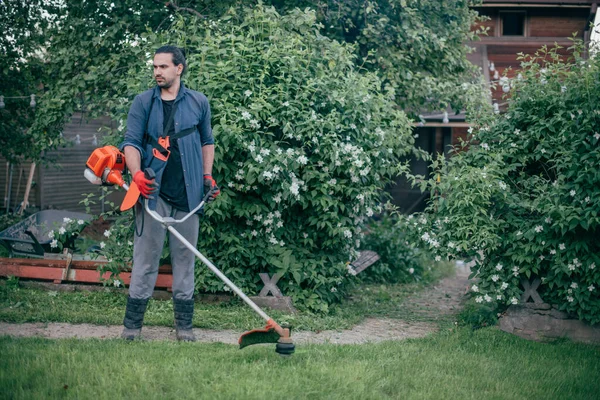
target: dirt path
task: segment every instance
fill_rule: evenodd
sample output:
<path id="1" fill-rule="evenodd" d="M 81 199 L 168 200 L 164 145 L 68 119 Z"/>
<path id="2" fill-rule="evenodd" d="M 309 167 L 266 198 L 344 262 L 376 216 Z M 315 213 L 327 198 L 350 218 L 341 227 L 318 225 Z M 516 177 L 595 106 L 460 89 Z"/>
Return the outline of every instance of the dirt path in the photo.
<path id="1" fill-rule="evenodd" d="M 313 332 L 303 331 L 293 333 L 295 344 L 316 343 L 355 344 L 423 337 L 438 330 L 438 321 L 446 320 L 460 311 L 462 298 L 468 283 L 468 267 L 458 267 L 456 275 L 442 280 L 436 285 L 405 300 L 404 307 L 407 317 L 403 319 L 369 318 L 350 330 Z M 62 338 L 96 338 L 107 339 L 118 338 L 122 330 L 122 326 L 102 326 L 86 324 L 51 323 L 33 323 L 15 324 L 0 322 L 0 335 L 9 335 L 17 337 L 29 337 L 33 336 L 57 339 Z M 195 328 L 194 330 L 199 342 L 219 342 L 236 345 L 241 332 L 230 330 L 212 330 Z M 174 328 L 149 326 L 143 328 L 142 335 L 147 340 L 175 340 Z"/>

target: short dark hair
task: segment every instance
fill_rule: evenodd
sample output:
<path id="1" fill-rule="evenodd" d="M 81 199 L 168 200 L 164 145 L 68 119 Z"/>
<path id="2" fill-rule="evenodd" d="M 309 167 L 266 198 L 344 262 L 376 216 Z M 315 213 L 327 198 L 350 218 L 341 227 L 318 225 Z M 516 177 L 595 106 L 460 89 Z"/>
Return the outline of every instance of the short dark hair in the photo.
<path id="1" fill-rule="evenodd" d="M 183 66 L 182 76 L 184 74 L 187 68 L 187 65 L 185 57 L 185 52 L 183 49 L 176 46 L 166 45 L 159 48 L 155 51 L 155 55 L 162 53 L 170 53 L 172 56 L 172 61 L 175 66 L 182 64 Z"/>

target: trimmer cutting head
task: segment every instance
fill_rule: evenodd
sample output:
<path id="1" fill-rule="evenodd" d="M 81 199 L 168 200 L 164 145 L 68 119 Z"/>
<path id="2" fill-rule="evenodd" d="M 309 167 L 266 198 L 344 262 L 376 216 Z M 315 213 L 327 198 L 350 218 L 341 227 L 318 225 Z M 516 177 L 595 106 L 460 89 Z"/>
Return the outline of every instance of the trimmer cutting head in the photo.
<path id="1" fill-rule="evenodd" d="M 265 327 L 261 329 L 256 329 L 243 333 L 238 341 L 241 349 L 250 345 L 268 343 L 277 343 L 276 348 L 277 353 L 283 356 L 289 356 L 294 353 L 295 347 L 290 336 L 291 331 L 291 327 L 281 328 L 274 320 L 270 319 Z"/>

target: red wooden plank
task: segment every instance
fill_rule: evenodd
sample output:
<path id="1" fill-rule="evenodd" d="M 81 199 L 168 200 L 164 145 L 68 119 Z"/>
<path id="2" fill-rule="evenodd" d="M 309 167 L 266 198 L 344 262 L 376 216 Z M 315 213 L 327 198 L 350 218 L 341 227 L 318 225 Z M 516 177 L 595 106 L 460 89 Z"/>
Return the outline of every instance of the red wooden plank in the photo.
<path id="1" fill-rule="evenodd" d="M 36 261 L 27 265 L 21 258 L 18 263 L 11 264 L 3 260 L 0 263 L 0 276 L 15 276 L 21 278 L 48 280 L 58 283 L 62 281 L 85 283 L 101 283 L 100 278 L 100 273 L 95 269 L 83 269 L 73 268 L 69 269 L 68 276 L 65 276 L 66 270 L 65 266 L 56 266 L 56 261 L 46 262 L 50 260 L 29 260 L 27 261 Z M 171 274 L 167 273 L 160 273 L 160 268 L 155 287 L 171 289 L 173 279 Z M 130 284 L 131 272 L 121 272 L 120 277 L 126 285 Z M 104 279 L 108 279 L 111 273 L 107 272 L 103 274 Z M 161 266 L 161 269 L 170 271 L 170 266 Z"/>

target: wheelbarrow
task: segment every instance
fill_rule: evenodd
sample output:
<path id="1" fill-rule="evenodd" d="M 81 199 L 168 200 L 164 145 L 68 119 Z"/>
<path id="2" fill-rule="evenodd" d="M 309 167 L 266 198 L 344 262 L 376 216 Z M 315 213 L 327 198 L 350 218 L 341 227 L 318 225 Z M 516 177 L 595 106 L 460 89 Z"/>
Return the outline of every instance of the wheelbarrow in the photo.
<path id="1" fill-rule="evenodd" d="M 49 237 L 49 232 L 53 231 L 63 224 L 64 218 L 69 218 L 73 220 L 80 220 L 88 221 L 92 219 L 91 215 L 84 213 L 74 212 L 63 210 L 44 210 L 34 214 L 14 225 L 0 232 L 0 243 L 8 249 L 10 257 L 21 256 L 25 256 L 37 258 L 43 258 L 45 253 L 51 252 L 50 244 L 53 239 Z"/>

